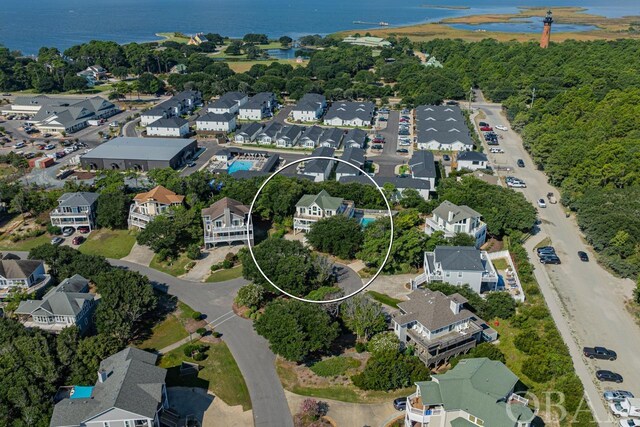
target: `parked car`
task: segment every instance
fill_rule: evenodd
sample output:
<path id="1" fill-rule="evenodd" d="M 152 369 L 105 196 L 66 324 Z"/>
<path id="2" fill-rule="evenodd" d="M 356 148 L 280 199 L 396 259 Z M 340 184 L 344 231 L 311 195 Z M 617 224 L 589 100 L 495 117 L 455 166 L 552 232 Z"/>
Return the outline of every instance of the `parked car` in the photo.
<path id="1" fill-rule="evenodd" d="M 74 245 L 79 245 L 83 243 L 85 239 L 83 236 L 77 236 L 73 238 L 72 243 Z"/>
<path id="2" fill-rule="evenodd" d="M 544 199 L 543 198 L 539 198 L 537 202 L 538 207 L 542 208 L 546 208 L 546 203 Z"/>
<path id="3" fill-rule="evenodd" d="M 192 167 L 196 166 L 196 162 L 195 161 L 191 161 L 187 163 L 187 167 Z"/>
<path id="4" fill-rule="evenodd" d="M 487 140 L 487 145 L 492 146 L 500 145 L 499 144 L 497 140 L 489 140 L 488 142 Z"/>
<path id="5" fill-rule="evenodd" d="M 511 181 L 513 182 L 508 182 L 507 185 L 512 188 L 526 188 L 526 183 L 525 183 L 522 181 Z"/>
<path id="6" fill-rule="evenodd" d="M 410 119 L 409 121 L 409 118 L 401 117 L 399 120 L 400 123 L 409 123 Z"/>
<path id="7" fill-rule="evenodd" d="M 612 402 L 616 402 L 624 400 L 627 398 L 634 398 L 634 396 L 631 392 L 623 390 L 607 390 L 609 391 L 605 391 L 603 395 L 606 401 Z"/>
<path id="8" fill-rule="evenodd" d="M 379 112 L 383 114 L 387 114 L 391 111 L 388 108 L 384 107 L 380 109 Z"/>
<path id="9" fill-rule="evenodd" d="M 502 131 L 506 131 L 509 129 L 505 126 L 501 125 L 495 125 L 494 127 L 499 130 Z"/>
<path id="10" fill-rule="evenodd" d="M 557 198 L 556 200 L 555 196 L 553 192 L 549 192 L 548 194 L 547 192 L 547 200 L 552 204 L 556 204 L 557 202 Z"/>
<path id="11" fill-rule="evenodd" d="M 597 346 L 592 348 L 588 347 L 583 347 L 583 352 L 584 356 L 593 359 L 600 359 L 613 361 L 617 359 L 617 353 L 604 347 Z"/>
<path id="12" fill-rule="evenodd" d="M 561 264 L 561 261 L 559 257 L 550 255 L 552 256 L 546 256 L 540 257 L 540 263 L 543 264 Z"/>
<path id="13" fill-rule="evenodd" d="M 489 126 L 484 126 L 479 129 L 484 132 L 493 131 L 493 128 Z"/>
<path id="14" fill-rule="evenodd" d="M 44 149 L 46 150 L 50 150 L 55 149 L 56 145 L 54 144 L 49 144 L 45 145 Z"/>
<path id="15" fill-rule="evenodd" d="M 627 398 L 618 402 L 614 402 L 610 404 L 610 408 L 613 414 L 618 417 L 633 417 L 635 418 L 640 417 L 640 399 L 631 398 Z"/>
<path id="16" fill-rule="evenodd" d="M 620 374 L 607 370 L 599 370 L 597 371 L 596 372 L 596 376 L 598 380 L 605 382 L 612 382 L 621 383 L 623 382 L 623 378 Z"/>
<path id="17" fill-rule="evenodd" d="M 380 144 L 374 144 L 370 147 L 374 150 L 383 150 L 383 146 Z"/>
<path id="18" fill-rule="evenodd" d="M 81 226 L 77 229 L 80 233 L 84 234 L 88 234 L 90 232 L 90 228 L 87 226 Z"/>
<path id="19" fill-rule="evenodd" d="M 449 155 L 445 154 L 443 156 L 443 161 L 449 162 L 451 159 Z"/>
<path id="20" fill-rule="evenodd" d="M 399 411 L 406 411 L 407 397 L 401 397 L 399 398 L 394 399 L 393 404 L 394 408 Z"/>
<path id="21" fill-rule="evenodd" d="M 378 121 L 381 122 L 386 122 L 389 120 L 386 117 L 382 116 L 378 118 Z"/>
<path id="22" fill-rule="evenodd" d="M 112 121 L 109 125 L 109 127 L 113 127 L 114 128 L 119 126 L 119 122 L 117 121 Z"/>
<path id="23" fill-rule="evenodd" d="M 397 153 L 402 154 L 408 154 L 409 152 L 409 150 L 407 149 L 400 149 L 396 150 Z"/>
<path id="24" fill-rule="evenodd" d="M 75 233 L 75 229 L 71 227 L 65 227 L 64 229 L 63 227 L 62 234 L 63 236 L 68 237 Z"/>
<path id="25" fill-rule="evenodd" d="M 57 246 L 61 244 L 64 240 L 64 238 L 60 237 L 55 237 L 51 239 L 51 244 L 55 246 Z"/>
<path id="26" fill-rule="evenodd" d="M 490 149 L 490 153 L 500 154 L 505 152 L 504 151 L 502 148 L 494 147 Z"/>
<path id="27" fill-rule="evenodd" d="M 15 150 L 16 149 L 19 149 L 24 147 L 27 145 L 23 142 L 19 142 L 14 145 Z"/>
<path id="28" fill-rule="evenodd" d="M 589 260 L 588 254 L 586 252 L 582 251 L 578 251 L 578 255 L 580 260 L 584 262 L 588 262 Z"/>
<path id="29" fill-rule="evenodd" d="M 518 159 L 517 161 L 517 165 L 522 168 L 526 167 L 525 166 L 525 164 L 523 160 L 523 159 Z"/>
<path id="30" fill-rule="evenodd" d="M 30 153 L 27 153 L 23 156 L 27 159 L 31 159 L 37 156 L 36 155 L 36 154 L 32 152 L 28 152 Z"/>
<path id="31" fill-rule="evenodd" d="M 539 248 L 537 251 L 537 253 L 539 257 L 548 256 L 557 256 L 557 255 L 554 248 L 552 247 L 547 247 L 543 248 Z"/>
<path id="32" fill-rule="evenodd" d="M 481 121 L 479 123 L 480 128 L 481 127 L 488 127 L 490 126 L 487 122 Z"/>
<path id="33" fill-rule="evenodd" d="M 640 419 L 639 419 L 627 418 L 629 419 L 624 419 L 620 420 L 619 425 L 622 427 L 640 427 Z"/>

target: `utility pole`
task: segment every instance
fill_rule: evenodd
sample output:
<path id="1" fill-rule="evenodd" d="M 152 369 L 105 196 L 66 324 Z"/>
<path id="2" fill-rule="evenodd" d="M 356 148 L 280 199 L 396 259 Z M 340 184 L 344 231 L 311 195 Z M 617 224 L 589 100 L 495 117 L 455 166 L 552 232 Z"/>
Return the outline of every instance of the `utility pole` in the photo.
<path id="1" fill-rule="evenodd" d="M 534 87 L 532 90 L 532 98 L 530 106 L 530 109 L 532 109 L 534 103 L 535 97 L 536 88 Z"/>

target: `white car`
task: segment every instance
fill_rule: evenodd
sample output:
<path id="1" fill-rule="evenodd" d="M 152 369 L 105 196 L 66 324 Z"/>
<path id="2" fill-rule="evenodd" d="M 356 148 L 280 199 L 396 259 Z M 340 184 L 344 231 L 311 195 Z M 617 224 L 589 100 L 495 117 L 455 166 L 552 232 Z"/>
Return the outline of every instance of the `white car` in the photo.
<path id="1" fill-rule="evenodd" d="M 538 203 L 537 201 L 538 207 L 542 208 L 546 208 L 546 204 L 545 200 L 541 198 L 542 199 L 538 199 Z"/>
<path id="2" fill-rule="evenodd" d="M 492 147 L 490 150 L 491 153 L 504 153 L 504 150 L 501 148 L 496 147 Z"/>
<path id="3" fill-rule="evenodd" d="M 622 427 L 640 427 L 640 419 L 634 419 L 630 418 L 628 419 L 624 419 L 620 420 L 619 425 Z"/>
<path id="4" fill-rule="evenodd" d="M 501 125 L 495 125 L 494 128 L 501 131 L 506 131 L 509 129 L 505 126 Z"/>
<path id="5" fill-rule="evenodd" d="M 520 181 L 511 181 L 513 182 L 508 182 L 507 185 L 512 188 L 526 188 L 526 184 L 524 182 Z"/>

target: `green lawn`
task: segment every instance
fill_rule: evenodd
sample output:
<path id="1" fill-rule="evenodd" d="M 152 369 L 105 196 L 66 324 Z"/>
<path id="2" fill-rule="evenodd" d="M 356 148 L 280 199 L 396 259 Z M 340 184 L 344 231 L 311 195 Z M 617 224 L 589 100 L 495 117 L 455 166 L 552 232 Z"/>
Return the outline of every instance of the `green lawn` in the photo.
<path id="1" fill-rule="evenodd" d="M 182 275 L 186 273 L 185 267 L 188 263 L 192 261 L 185 254 L 181 254 L 177 259 L 170 262 L 164 261 L 160 261 L 157 255 L 153 258 L 150 264 L 150 268 L 158 270 L 170 275 L 177 277 Z"/>
<path id="2" fill-rule="evenodd" d="M 271 59 L 246 61 L 242 61 L 232 60 L 239 57 L 230 57 L 225 61 L 232 70 L 238 73 L 244 72 L 249 70 L 253 65 L 258 64 L 270 65 L 271 63 L 276 62 L 283 64 L 290 64 L 295 67 L 298 66 L 305 66 L 309 62 L 305 60 L 302 64 L 298 64 L 295 59 Z"/>
<path id="3" fill-rule="evenodd" d="M 209 347 L 206 360 L 197 362 L 202 368 L 196 376 L 179 376 L 179 366 L 182 361 L 195 362 L 191 359 L 186 357 L 183 352 L 184 346 L 178 348 L 161 357 L 160 366 L 168 369 L 167 380 L 167 386 L 181 386 L 206 388 L 229 405 L 242 405 L 244 411 L 251 409 L 251 402 L 245 381 L 236 363 L 227 346 L 224 342 L 214 344 L 206 343 Z"/>
<path id="4" fill-rule="evenodd" d="M 206 282 L 221 282 L 237 278 L 242 277 L 242 266 L 237 266 L 230 269 L 224 269 L 211 273 L 209 277 L 207 278 Z"/>
<path id="5" fill-rule="evenodd" d="M 108 258 L 119 259 L 127 256 L 130 252 L 135 242 L 136 237 L 134 232 L 129 230 L 120 230 L 101 229 L 92 231 L 84 243 L 79 246 L 79 252 L 90 255 L 99 255 Z"/>
<path id="6" fill-rule="evenodd" d="M 499 258 L 499 259 L 492 260 L 492 264 L 493 264 L 496 270 L 506 270 L 509 266 L 508 262 L 507 260 L 503 258 Z"/>
<path id="7" fill-rule="evenodd" d="M 162 38 L 161 42 L 167 41 L 171 41 L 181 43 L 188 43 L 189 39 L 189 37 L 184 36 L 186 37 L 177 36 L 176 37 L 175 32 L 159 32 L 161 33 L 156 33 L 155 35 Z"/>
<path id="8" fill-rule="evenodd" d="M 11 251 L 11 250 L 18 251 L 29 251 L 34 248 L 40 246 L 44 244 L 50 243 L 52 237 L 47 233 L 37 237 L 21 240 L 17 242 L 13 242 L 7 237 L 3 237 L 0 241 L 0 250 Z"/>
<path id="9" fill-rule="evenodd" d="M 381 303 L 394 308 L 398 308 L 397 304 L 403 301 L 389 296 L 385 294 L 373 291 L 368 291 L 365 293 L 375 300 Z"/>
<path id="10" fill-rule="evenodd" d="M 165 320 L 153 327 L 151 336 L 147 339 L 136 346 L 142 349 L 159 350 L 181 340 L 189 335 L 184 326 L 184 322 L 192 318 L 194 311 L 192 308 L 181 302 L 178 302 L 177 309 L 168 315 Z"/>

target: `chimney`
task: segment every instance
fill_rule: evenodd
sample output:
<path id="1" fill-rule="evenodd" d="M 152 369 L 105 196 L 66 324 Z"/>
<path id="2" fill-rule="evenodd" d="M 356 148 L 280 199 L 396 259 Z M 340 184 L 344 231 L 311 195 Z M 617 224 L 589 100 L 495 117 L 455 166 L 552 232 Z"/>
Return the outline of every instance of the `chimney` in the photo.
<path id="1" fill-rule="evenodd" d="M 448 215 L 447 222 L 451 223 L 453 221 L 454 215 L 454 213 L 451 209 L 448 213 Z"/>
<path id="2" fill-rule="evenodd" d="M 460 310 L 460 304 L 459 304 L 453 300 L 450 300 L 450 307 L 451 311 L 455 314 L 459 314 Z"/>
<path id="3" fill-rule="evenodd" d="M 104 383 L 106 380 L 108 376 L 107 370 L 101 369 L 98 371 L 98 379 L 99 383 Z"/>

